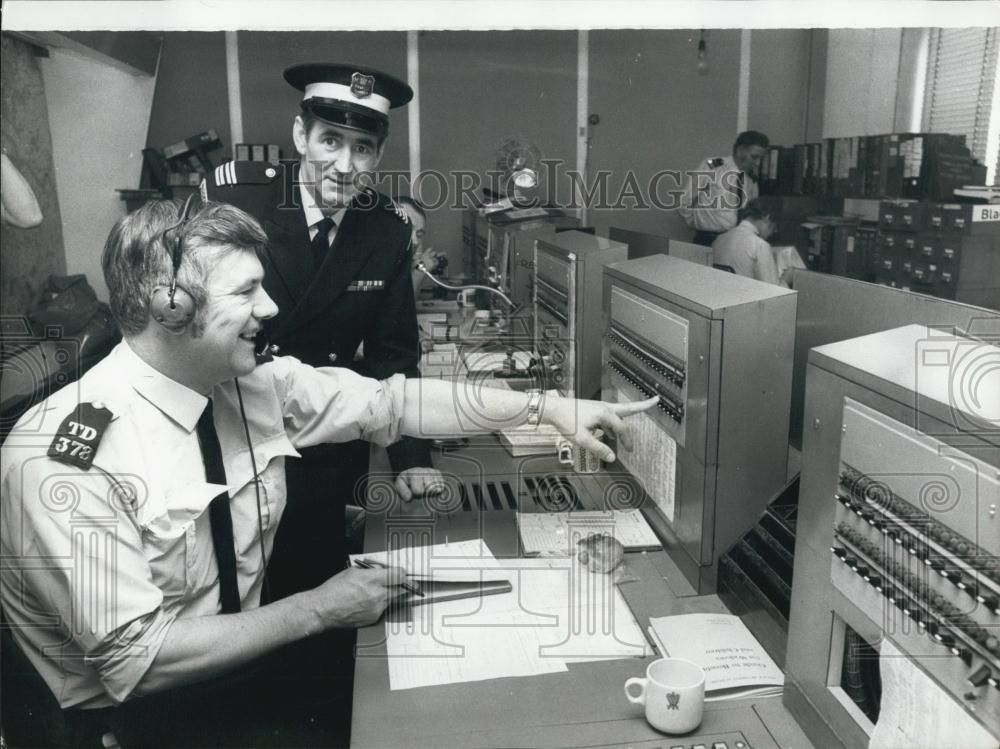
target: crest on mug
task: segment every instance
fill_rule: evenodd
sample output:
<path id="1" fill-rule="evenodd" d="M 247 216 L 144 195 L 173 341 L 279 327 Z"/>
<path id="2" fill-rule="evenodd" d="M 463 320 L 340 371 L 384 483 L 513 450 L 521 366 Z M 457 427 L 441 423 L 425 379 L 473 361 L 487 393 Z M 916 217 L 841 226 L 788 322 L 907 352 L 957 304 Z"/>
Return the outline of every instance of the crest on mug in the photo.
<path id="1" fill-rule="evenodd" d="M 670 692 L 666 694 L 668 705 L 668 710 L 679 710 L 679 706 L 680 694 L 674 692 Z"/>
<path id="2" fill-rule="evenodd" d="M 373 76 L 363 74 L 355 71 L 352 75 L 350 88 L 352 95 L 358 98 L 368 98 L 373 92 L 375 80 Z"/>

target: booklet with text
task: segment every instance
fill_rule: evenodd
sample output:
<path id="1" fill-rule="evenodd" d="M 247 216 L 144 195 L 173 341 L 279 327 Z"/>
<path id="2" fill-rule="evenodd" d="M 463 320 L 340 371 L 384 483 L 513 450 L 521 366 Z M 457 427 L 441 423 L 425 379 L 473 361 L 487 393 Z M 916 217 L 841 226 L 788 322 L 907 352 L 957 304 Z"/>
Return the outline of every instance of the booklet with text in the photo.
<path id="1" fill-rule="evenodd" d="M 706 673 L 706 701 L 744 698 L 752 696 L 781 695 L 785 676 L 738 616 L 723 614 L 685 614 L 650 619 L 649 631 L 662 655 L 688 659 L 700 665 Z"/>

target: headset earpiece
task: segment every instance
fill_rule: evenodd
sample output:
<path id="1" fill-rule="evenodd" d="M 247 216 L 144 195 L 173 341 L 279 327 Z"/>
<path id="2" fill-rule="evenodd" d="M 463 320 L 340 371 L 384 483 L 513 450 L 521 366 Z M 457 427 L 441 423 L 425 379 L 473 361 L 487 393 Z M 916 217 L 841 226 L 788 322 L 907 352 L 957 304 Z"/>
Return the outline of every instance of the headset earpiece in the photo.
<path id="1" fill-rule="evenodd" d="M 187 326 L 193 318 L 195 310 L 195 304 L 193 299 L 187 291 L 180 287 L 167 287 L 161 286 L 154 289 L 150 304 L 150 313 L 154 320 L 165 328 L 173 332 L 178 332 Z"/>
<path id="2" fill-rule="evenodd" d="M 171 332 L 180 332 L 190 323 L 194 316 L 196 305 L 191 295 L 176 283 L 184 248 L 184 228 L 189 218 L 196 194 L 191 194 L 180 209 L 178 222 L 164 232 L 174 232 L 173 249 L 171 254 L 172 280 L 169 286 L 159 286 L 154 289 L 150 302 L 150 313 L 155 321 Z"/>

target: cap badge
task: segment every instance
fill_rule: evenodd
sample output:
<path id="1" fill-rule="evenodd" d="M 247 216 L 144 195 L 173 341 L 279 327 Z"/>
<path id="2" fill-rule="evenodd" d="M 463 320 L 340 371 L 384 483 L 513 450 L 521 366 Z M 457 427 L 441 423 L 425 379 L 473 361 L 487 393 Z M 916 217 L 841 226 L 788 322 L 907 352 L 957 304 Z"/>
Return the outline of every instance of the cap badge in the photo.
<path id="1" fill-rule="evenodd" d="M 359 72 L 352 73 L 350 90 L 351 88 L 351 94 L 357 98 L 368 98 L 373 92 L 375 80 L 373 76 L 363 74 Z"/>

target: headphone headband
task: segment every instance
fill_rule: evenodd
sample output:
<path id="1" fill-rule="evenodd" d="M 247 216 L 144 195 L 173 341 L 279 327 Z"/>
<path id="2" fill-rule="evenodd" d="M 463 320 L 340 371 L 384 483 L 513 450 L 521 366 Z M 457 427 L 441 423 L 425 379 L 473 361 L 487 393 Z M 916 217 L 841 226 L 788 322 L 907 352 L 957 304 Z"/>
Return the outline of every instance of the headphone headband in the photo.
<path id="1" fill-rule="evenodd" d="M 174 279 L 172 283 L 172 287 L 176 285 L 176 277 L 180 267 L 183 249 L 183 228 L 189 220 L 192 207 L 197 197 L 197 193 L 191 193 L 186 199 L 178 214 L 178 222 L 164 230 L 164 235 L 170 232 L 175 232 L 174 245 L 171 257 L 172 261 L 172 267 Z"/>
<path id="2" fill-rule="evenodd" d="M 171 231 L 175 232 L 174 243 L 171 254 L 172 276 L 169 288 L 164 295 L 162 287 L 154 291 L 150 306 L 152 315 L 159 323 L 169 330 L 177 332 L 181 331 L 193 317 L 195 309 L 194 301 L 188 292 L 176 285 L 183 252 L 184 228 L 189 219 L 197 195 L 192 193 L 185 201 L 178 214 L 178 222 L 163 231 L 164 238 Z"/>

